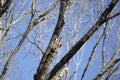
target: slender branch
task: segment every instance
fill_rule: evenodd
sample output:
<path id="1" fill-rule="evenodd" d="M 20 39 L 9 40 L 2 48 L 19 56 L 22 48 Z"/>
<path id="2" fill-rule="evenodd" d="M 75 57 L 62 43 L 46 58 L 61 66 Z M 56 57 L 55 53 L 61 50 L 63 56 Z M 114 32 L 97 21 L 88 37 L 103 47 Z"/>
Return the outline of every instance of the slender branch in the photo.
<path id="1" fill-rule="evenodd" d="M 11 38 L 4 40 L 7 41 L 12 40 L 18 38 L 24 34 L 19 34 L 19 35 L 11 37 Z"/>
<path id="2" fill-rule="evenodd" d="M 42 53 L 44 56 L 44 51 L 39 47 L 37 43 L 33 42 L 27 37 L 26 39 L 32 44 L 34 44 Z"/>
<path id="3" fill-rule="evenodd" d="M 16 54 L 22 45 L 22 44 L 24 41 L 26 37 L 30 31 L 30 27 L 34 26 L 32 25 L 34 24 L 31 24 L 33 17 L 32 15 L 31 18 L 28 28 L 22 37 L 22 38 L 17 46 L 13 52 L 8 59 L 5 65 L 1 75 L 0 76 L 0 80 L 2 80 L 6 73 L 8 69 L 10 63 L 13 59 Z"/>
<path id="4" fill-rule="evenodd" d="M 110 20 L 111 19 L 120 15 L 120 10 L 119 12 L 107 18 L 106 21 Z"/>
<path id="5" fill-rule="evenodd" d="M 5 65 L 1 75 L 0 76 L 0 80 L 2 80 L 6 73 L 10 64 L 10 63 L 13 59 L 16 54 L 22 45 L 25 39 L 29 33 L 35 26 L 36 25 L 37 25 L 39 21 L 40 23 L 40 19 L 45 16 L 50 12 L 49 10 L 49 9 L 45 11 L 47 13 L 45 15 L 42 14 L 40 15 L 44 15 L 42 16 L 38 18 L 33 21 L 32 22 L 34 15 L 32 13 L 31 18 L 27 29 L 23 35 L 19 43 L 16 48 L 15 48 L 13 52 L 10 56 Z M 55 8 L 53 6 L 53 8 L 51 10 Z M 48 10 L 49 12 L 47 12 Z M 33 10 L 33 9 L 32 8 L 32 10 Z"/>
<path id="6" fill-rule="evenodd" d="M 56 7 L 60 0 L 56 0 L 56 2 L 52 4 L 52 6 L 46 10 L 40 15 L 39 16 L 34 22 L 34 25 L 38 24 L 41 20 L 42 22 L 41 18 L 43 18 L 45 16 L 52 10 Z"/>
<path id="7" fill-rule="evenodd" d="M 68 45 L 69 47 L 68 42 L 68 30 L 66 33 L 66 54 L 68 51 Z M 68 80 L 69 71 L 70 67 L 70 61 L 68 61 L 67 65 L 68 69 L 68 73 L 66 73 L 66 79 L 64 80 Z"/>
<path id="8" fill-rule="evenodd" d="M 3 54 L 4 56 L 4 58 L 0 59 L 0 63 L 6 61 L 8 59 L 9 55 L 9 53 L 12 53 L 12 51 L 9 51 L 5 52 L 0 52 L 0 54 Z"/>
<path id="9" fill-rule="evenodd" d="M 106 33 L 107 29 L 106 31 L 107 23 L 107 21 L 104 28 L 104 34 L 102 47 L 102 69 L 105 65 L 105 52 L 104 54 L 105 50 L 106 39 L 107 33 L 106 35 L 107 31 Z"/>
<path id="10" fill-rule="evenodd" d="M 115 72 L 119 69 L 120 65 L 120 64 L 116 66 L 115 67 L 108 75 L 105 80 L 109 80 L 114 74 L 115 76 Z"/>
<path id="11" fill-rule="evenodd" d="M 120 57 L 119 59 L 114 60 L 116 61 L 111 62 L 98 74 L 93 78 L 93 80 L 97 80 L 104 74 L 111 68 L 120 61 Z"/>
<path id="12" fill-rule="evenodd" d="M 84 77 L 89 66 L 95 53 L 97 47 L 100 41 L 103 36 L 103 33 L 102 36 L 101 34 L 99 38 L 98 36 L 98 39 L 95 45 L 92 50 L 91 54 L 89 58 L 86 66 L 82 74 L 81 80 L 83 80 Z"/>
<path id="13" fill-rule="evenodd" d="M 12 26 L 13 25 L 19 22 L 20 21 L 26 16 L 32 12 L 30 11 L 25 12 L 22 16 L 18 17 L 20 18 L 15 21 L 11 22 L 11 24 L 8 24 L 7 22 L 7 26 L 3 29 L 2 30 L 6 32 L 4 33 L 3 36 L 0 41 L 0 45 L 4 42 L 6 37 L 8 33 L 8 32 Z"/>
<path id="14" fill-rule="evenodd" d="M 98 79 L 104 74 L 112 67 L 120 61 L 120 58 L 119 58 L 115 60 L 114 60 L 116 57 L 120 52 L 120 48 L 119 47 L 113 55 L 108 64 L 103 68 L 101 72 L 96 75 L 93 79 L 93 80 L 97 80 Z"/>
<path id="15" fill-rule="evenodd" d="M 65 1 L 61 0 L 60 7 L 59 17 L 54 31 L 52 35 L 52 37 L 47 48 L 45 52 L 45 54 L 42 58 L 40 63 L 39 64 L 37 71 L 37 72 L 34 76 L 34 80 L 44 80 L 47 73 L 47 71 L 50 65 L 53 60 L 55 55 L 56 55 L 57 51 L 57 50 L 60 46 L 59 41 L 60 41 L 61 44 L 61 40 L 58 40 L 57 40 L 65 23 L 65 20 L 64 22 L 66 12 L 68 9 L 70 5 L 70 4 L 69 0 L 67 1 Z M 49 77 L 48 79 L 50 80 Z"/>
<path id="16" fill-rule="evenodd" d="M 32 15 L 30 20 L 29 25 L 26 31 L 23 35 L 22 38 L 17 46 L 13 52 L 8 59 L 5 65 L 1 75 L 0 76 L 0 80 L 2 80 L 6 73 L 8 69 L 10 63 L 20 48 L 26 37 L 30 31 L 31 27 L 33 27 L 32 20 L 34 16 L 35 15 Z"/>
<path id="17" fill-rule="evenodd" d="M 85 42 L 87 42 L 87 41 L 93 34 L 96 30 L 98 30 L 99 27 L 104 23 L 106 18 L 107 18 L 108 15 L 112 10 L 119 0 L 112 0 L 111 2 L 105 10 L 101 15 L 99 19 L 98 20 L 86 34 L 74 45 L 72 49 L 70 49 L 70 51 L 57 63 L 59 64 L 56 64 L 52 71 L 49 73 L 51 74 L 49 78 L 50 78 L 55 75 L 56 72 L 64 65 L 75 55 L 78 50 L 82 47 Z"/>
<path id="18" fill-rule="evenodd" d="M 102 68 L 106 67 L 105 66 L 105 48 L 106 40 L 107 32 L 106 27 L 107 29 L 107 23 L 109 22 L 106 22 L 105 25 L 103 25 L 104 32 L 103 33 L 104 36 L 103 37 L 102 50 Z M 102 76 L 103 77 L 102 75 L 100 80 L 102 80 Z"/>

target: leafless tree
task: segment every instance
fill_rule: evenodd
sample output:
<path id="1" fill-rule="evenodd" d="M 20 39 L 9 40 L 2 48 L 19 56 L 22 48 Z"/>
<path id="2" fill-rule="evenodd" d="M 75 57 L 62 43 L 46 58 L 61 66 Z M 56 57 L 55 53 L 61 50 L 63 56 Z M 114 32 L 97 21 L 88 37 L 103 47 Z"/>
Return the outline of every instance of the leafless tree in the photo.
<path id="1" fill-rule="evenodd" d="M 8 74 L 10 73 L 11 65 L 15 71 L 15 65 L 18 63 L 12 63 L 16 57 L 16 53 L 17 54 L 24 52 L 33 54 L 32 56 L 38 55 L 33 59 L 39 58 L 39 62 L 37 66 L 36 71 L 33 75 L 33 80 L 63 80 L 61 79 L 68 80 L 85 80 L 89 79 L 98 80 L 108 80 L 113 77 L 120 74 L 120 53 L 120 34 L 119 29 L 120 31 L 119 24 L 120 24 L 119 20 L 120 10 L 119 11 L 120 1 L 118 0 L 55 0 L 57 1 L 51 0 L 52 1 L 46 0 L 42 1 L 43 0 L 0 0 L 0 65 L 0 80 L 3 80 L 9 78 Z M 92 73 L 90 78 L 88 78 L 89 72 Z M 29 66 L 25 67 L 29 69 Z"/>

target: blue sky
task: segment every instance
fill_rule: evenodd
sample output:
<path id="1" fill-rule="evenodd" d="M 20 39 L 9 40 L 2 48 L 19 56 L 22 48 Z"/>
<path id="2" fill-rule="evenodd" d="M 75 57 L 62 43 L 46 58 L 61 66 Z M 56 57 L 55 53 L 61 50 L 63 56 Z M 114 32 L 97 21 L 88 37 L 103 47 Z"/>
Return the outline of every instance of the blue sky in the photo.
<path id="1" fill-rule="evenodd" d="M 66 51 L 66 34 L 67 30 L 69 34 L 68 36 L 69 42 L 69 50 L 71 47 L 71 43 L 73 39 L 75 44 L 76 40 L 77 41 L 88 31 L 98 18 L 97 14 L 95 14 L 95 16 L 92 14 L 94 10 L 92 9 L 95 8 L 96 10 L 97 3 L 92 2 L 91 5 L 87 4 L 85 4 L 89 6 L 86 9 L 86 6 L 80 7 L 79 8 L 79 4 L 77 4 L 71 8 L 67 14 L 66 21 L 66 23 L 64 27 L 60 36 L 62 36 L 63 41 L 63 45 L 59 52 L 60 56 L 56 56 L 56 57 L 50 69 L 56 64 L 56 60 L 59 60 L 65 55 Z M 17 54 L 11 64 L 7 76 L 9 76 L 4 79 L 7 80 L 33 80 L 33 77 L 36 72 L 40 59 L 42 54 L 41 53 L 36 47 L 35 45 L 31 45 L 28 41 L 29 40 L 25 40 L 21 49 L 21 50 L 18 51 Z M 39 33 L 37 36 L 41 36 L 42 40 L 40 42 L 42 43 L 39 43 L 39 37 L 38 37 L 36 41 L 45 52 L 45 48 L 46 49 L 50 39 L 53 31 L 55 27 L 58 17 L 58 15 L 56 15 L 56 16 L 49 19 L 48 21 L 44 22 L 45 21 L 42 22 L 33 29 L 28 36 L 28 38 L 32 41 L 34 41 L 35 35 L 37 33 Z M 103 31 L 101 27 L 98 31 L 96 31 L 94 35 L 87 41 L 82 49 L 77 52 L 77 53 L 71 60 L 70 74 L 69 77 L 72 76 L 74 71 L 76 67 L 75 64 L 74 59 L 78 58 L 83 54 L 80 65 L 79 66 L 77 80 L 80 78 L 85 67 L 92 50 L 94 45 L 95 45 L 97 37 L 100 31 Z M 85 80 L 91 80 L 96 74 L 100 72 L 101 64 L 101 54 L 102 38 L 95 53 L 92 63 L 89 68 L 85 76 Z M 105 51 L 106 53 L 108 49 L 111 45 L 116 44 L 117 40 L 118 41 L 117 35 L 116 37 L 119 24 L 120 16 L 116 18 L 115 25 L 113 25 L 112 30 L 110 30 L 106 40 L 107 44 L 105 45 L 106 51 Z M 30 15 L 28 15 L 21 21 L 12 27 L 11 31 L 13 31 L 9 36 L 8 34 L 8 38 L 13 36 L 13 34 L 19 34 L 25 32 L 26 28 L 27 28 L 30 17 Z M 48 7 L 46 8 L 50 7 L 48 6 L 50 2 L 54 2 L 54 0 L 40 0 L 37 5 L 36 8 L 40 10 L 40 12 L 35 14 L 37 15 L 36 16 L 41 13 L 42 13 L 44 9 L 43 7 Z M 15 48 L 21 38 L 22 37 L 17 38 L 17 39 L 7 42 L 5 45 L 5 47 L 8 42 L 8 47 L 9 46 L 13 49 Z M 55 11 L 59 10 L 59 4 L 53 11 L 48 14 L 48 15 L 52 15 Z M 26 4 L 23 10 L 24 10 L 28 8 L 31 0 L 27 0 L 27 6 Z M 116 46 L 108 53 L 112 55 L 117 48 L 117 47 Z M 111 79 L 112 80 L 118 80 L 120 77 L 118 76 L 116 76 Z M 76 23 L 79 18 L 81 18 L 81 20 L 79 22 L 78 26 L 75 26 Z M 15 10 L 15 14 L 19 8 L 21 5 L 18 5 Z M 110 21 L 110 25 L 109 24 L 108 27 L 112 24 L 114 23 L 114 19 Z M 120 10 L 120 8 L 116 8 L 114 12 L 116 12 Z M 76 31 L 76 36 L 77 37 L 73 38 L 73 35 Z M 108 3 L 106 2 L 109 0 L 106 0 L 105 4 L 105 8 L 106 7 Z M 43 32 L 40 34 L 40 29 L 43 29 Z M 84 0 L 80 1 L 82 2 L 83 1 L 81 4 L 85 3 Z M 81 10 L 85 11 L 85 14 L 84 11 L 81 15 Z M 69 12 L 73 12 L 72 17 L 71 14 Z M 97 11 L 98 10 L 94 11 L 97 12 Z M 93 21 L 91 20 L 92 18 L 93 20 Z M 15 31 L 19 30 L 18 31 L 18 32 Z M 74 78 L 70 79 L 73 80 L 73 79 Z M 18 0 L 13 0 L 16 1 Z"/>

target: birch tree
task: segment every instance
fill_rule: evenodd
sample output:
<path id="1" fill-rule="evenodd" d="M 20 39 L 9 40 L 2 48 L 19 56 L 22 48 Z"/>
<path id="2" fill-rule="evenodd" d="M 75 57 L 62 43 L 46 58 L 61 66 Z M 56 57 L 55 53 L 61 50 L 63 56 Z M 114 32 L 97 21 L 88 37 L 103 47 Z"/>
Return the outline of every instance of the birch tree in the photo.
<path id="1" fill-rule="evenodd" d="M 120 51 L 119 22 L 120 8 L 119 10 L 120 1 L 118 0 L 61 0 L 57 0 L 53 1 L 45 0 L 44 1 L 38 0 L 0 0 L 0 65 L 1 68 L 0 73 L 0 80 L 10 79 L 9 78 L 8 74 L 10 74 L 9 70 L 13 67 L 14 71 L 15 69 L 13 65 L 17 65 L 17 63 L 13 64 L 13 61 L 17 61 L 19 59 L 15 57 L 21 54 L 28 55 L 28 56 L 24 57 L 29 59 L 28 57 L 30 53 L 32 54 L 32 59 L 37 60 L 36 64 L 37 67 L 34 68 L 34 73 L 32 73 L 33 77 L 31 80 L 85 80 L 89 79 L 98 80 L 108 80 L 114 78 L 114 76 L 119 76 L 120 63 L 119 65 L 120 58 L 119 55 Z M 94 71 L 90 77 L 89 76 L 90 71 Z M 29 66 L 26 66 L 24 70 L 29 68 Z M 18 68 L 16 72 L 20 72 Z M 20 76 L 19 79 L 23 79 Z M 32 66 L 34 64 L 29 64 Z M 12 74 L 11 76 L 15 77 Z M 12 78 L 15 79 L 17 78 Z"/>

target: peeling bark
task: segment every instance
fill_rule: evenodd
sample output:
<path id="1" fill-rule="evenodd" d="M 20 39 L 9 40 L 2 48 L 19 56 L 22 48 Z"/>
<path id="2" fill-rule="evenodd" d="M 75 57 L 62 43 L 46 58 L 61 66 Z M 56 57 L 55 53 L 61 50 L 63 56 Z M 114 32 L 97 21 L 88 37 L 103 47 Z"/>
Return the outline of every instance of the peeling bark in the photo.
<path id="1" fill-rule="evenodd" d="M 46 50 L 45 54 L 42 58 L 37 70 L 37 72 L 34 76 L 34 80 L 44 80 L 46 75 L 47 75 L 47 71 L 50 66 L 50 64 L 51 64 L 53 60 L 55 55 L 56 55 L 56 50 L 55 52 L 53 44 L 56 44 L 55 41 L 59 36 L 63 27 L 65 23 L 64 19 L 65 21 L 65 16 L 66 12 L 68 9 L 70 5 L 70 0 L 64 1 L 66 0 L 61 0 L 60 4 L 60 8 L 59 17 L 54 31 L 51 39 L 47 49 Z M 58 46 L 55 48 L 60 48 Z"/>
<path id="2" fill-rule="evenodd" d="M 61 80 L 65 74 L 67 74 L 69 69 L 68 68 L 68 67 L 63 66 L 62 68 L 58 70 L 58 71 L 55 75 L 51 80 L 56 80 Z M 48 74 L 46 79 L 44 80 L 50 80 L 48 77 L 49 77 L 49 74 Z"/>

